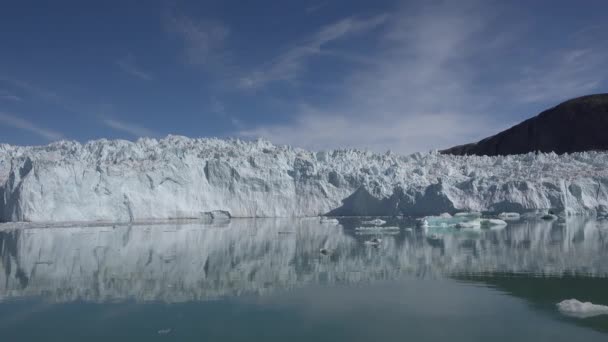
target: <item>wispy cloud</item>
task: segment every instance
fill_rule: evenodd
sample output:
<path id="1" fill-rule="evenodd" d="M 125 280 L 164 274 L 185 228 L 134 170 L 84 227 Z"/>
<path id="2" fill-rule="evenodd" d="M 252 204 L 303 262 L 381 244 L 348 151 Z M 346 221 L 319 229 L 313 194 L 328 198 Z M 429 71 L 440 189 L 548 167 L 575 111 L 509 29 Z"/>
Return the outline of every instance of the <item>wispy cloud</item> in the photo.
<path id="1" fill-rule="evenodd" d="M 63 139 L 63 135 L 60 133 L 53 130 L 41 127 L 32 122 L 27 120 L 4 112 L 0 112 L 0 123 L 10 127 L 19 129 L 33 133 L 47 140 L 52 141 Z"/>
<path id="2" fill-rule="evenodd" d="M 230 30 L 226 26 L 219 22 L 211 20 L 197 20 L 185 15 L 172 13 L 165 16 L 165 27 L 167 31 L 176 35 L 183 42 L 185 59 L 187 63 L 195 65 L 203 65 L 211 66 L 217 64 L 225 56 L 224 45 L 225 41 L 230 34 Z"/>
<path id="3" fill-rule="evenodd" d="M 16 88 L 17 88 L 26 93 L 30 96 L 57 106 L 69 112 L 81 114 L 83 106 L 79 102 L 61 95 L 44 87 L 19 79 L 10 78 L 0 75 L 0 80 L 7 83 Z"/>
<path id="4" fill-rule="evenodd" d="M 544 51 L 539 51 L 521 64 L 527 66 L 526 73 L 512 75 L 512 66 L 504 55 L 518 46 L 521 36 L 512 37 L 513 34 L 525 34 L 519 23 L 517 28 L 504 18 L 504 13 L 480 1 L 445 2 L 424 3 L 416 8 L 405 7 L 385 19 L 384 27 L 376 37 L 380 47 L 366 57 L 375 62 L 353 69 L 343 81 L 339 81 L 339 94 L 327 103 L 297 101 L 296 107 L 284 108 L 297 113 L 292 120 L 285 123 L 264 124 L 243 129 L 238 133 L 245 137 L 263 136 L 275 142 L 317 149 L 351 146 L 381 151 L 389 148 L 404 153 L 440 148 L 476 140 L 508 127 L 512 122 L 513 113 L 506 112 L 506 102 L 525 109 L 526 103 L 551 100 L 564 100 L 581 93 L 593 91 L 607 76 L 596 71 L 605 69 L 607 59 L 603 53 L 608 50 L 560 48 L 549 55 Z M 252 86 L 276 80 L 289 80 L 299 73 L 308 56 L 318 53 L 321 42 L 341 37 L 350 30 L 345 22 L 339 22 L 320 31 L 304 44 L 279 55 L 275 61 L 250 81 Z"/>
<path id="5" fill-rule="evenodd" d="M 523 67 L 518 80 L 509 85 L 509 89 L 519 101 L 532 103 L 537 102 L 561 101 L 578 96 L 588 94 L 598 87 L 602 82 L 608 78 L 605 74 L 597 71 L 608 69 L 608 50 L 595 48 L 572 48 L 561 50 L 551 53 L 539 63 Z"/>
<path id="6" fill-rule="evenodd" d="M 248 138 L 263 137 L 275 143 L 299 146 L 317 150 L 346 147 L 368 149 L 379 152 L 390 150 L 402 153 L 428 150 L 430 146 L 448 146 L 457 142 L 462 142 L 472 137 L 481 138 L 481 132 L 488 131 L 489 123 L 485 121 L 475 121 L 460 113 L 422 113 L 414 116 L 392 117 L 388 122 L 386 117 L 375 119 L 372 114 L 366 117 L 354 117 L 346 113 L 336 113 L 311 108 L 300 112 L 295 121 L 291 123 L 256 127 L 252 129 L 244 129 L 239 132 L 240 136 Z"/>
<path id="7" fill-rule="evenodd" d="M 322 9 L 328 5 L 328 2 L 322 2 L 320 3 L 306 7 L 305 10 L 306 13 L 311 14 L 316 12 Z"/>
<path id="8" fill-rule="evenodd" d="M 471 37 L 483 29 L 483 24 L 466 9 L 459 10 L 455 8 L 430 7 L 415 13 L 406 10 L 374 21 L 376 25 L 383 22 L 386 26 L 377 39 L 382 44 L 377 53 L 370 53 L 369 58 L 377 62 L 352 71 L 341 84 L 341 94 L 328 104 L 320 105 L 301 102 L 296 119 L 285 124 L 264 125 L 239 132 L 244 136 L 264 136 L 273 141 L 316 149 L 333 148 L 344 146 L 367 148 L 380 151 L 390 148 L 402 153 L 441 147 L 463 142 L 472 137 L 479 137 L 490 129 L 487 121 L 473 118 L 479 109 L 464 104 L 478 103 L 482 100 L 473 95 L 469 88 L 471 81 L 470 68 L 458 64 L 463 51 L 470 52 L 477 47 L 471 45 Z M 312 41 L 318 41 L 318 37 L 342 37 L 340 33 L 349 32 L 347 22 L 341 21 L 320 31 Z M 370 24 L 361 27 L 374 27 Z"/>
<path id="9" fill-rule="evenodd" d="M 154 137 L 159 135 L 153 131 L 139 125 L 118 120 L 111 118 L 102 118 L 101 121 L 103 124 L 113 129 L 127 133 L 135 137 Z"/>
<path id="10" fill-rule="evenodd" d="M 368 18 L 347 18 L 322 28 L 312 36 L 301 43 L 286 50 L 269 63 L 241 78 L 238 85 L 242 88 L 257 88 L 262 87 L 271 82 L 280 81 L 291 81 L 295 80 L 305 67 L 306 63 L 311 57 L 324 53 L 322 50 L 325 45 L 331 42 L 336 41 L 355 34 L 371 30 L 385 23 L 388 17 L 387 15 L 379 15 Z"/>
<path id="11" fill-rule="evenodd" d="M 133 54 L 128 54 L 124 57 L 116 61 L 117 66 L 126 73 L 141 79 L 143 80 L 150 81 L 154 79 L 153 75 L 149 72 L 145 71 L 139 67 Z"/>
<path id="12" fill-rule="evenodd" d="M 213 113 L 217 115 L 222 116 L 225 114 L 225 107 L 223 103 L 218 98 L 214 97 L 212 97 L 209 104 L 209 110 Z"/>
<path id="13" fill-rule="evenodd" d="M 19 96 L 9 92 L 8 91 L 0 90 L 0 100 L 7 101 L 17 102 L 21 102 L 23 99 Z"/>
<path id="14" fill-rule="evenodd" d="M 0 80 L 7 82 L 20 89 L 32 96 L 63 109 L 67 112 L 76 115 L 85 116 L 98 121 L 105 126 L 131 135 L 136 137 L 147 136 L 159 136 L 155 132 L 142 126 L 125 122 L 108 117 L 108 116 L 99 116 L 100 108 L 105 112 L 113 109 L 106 104 L 102 106 L 98 106 L 86 105 L 79 101 L 74 100 L 74 98 L 66 96 L 26 81 L 13 79 L 0 76 Z M 36 128 L 36 126 L 25 122 L 21 122 L 23 128 L 27 127 Z M 53 136 L 53 132 L 39 128 L 40 133 L 45 131 Z M 13 121 L 11 122 L 19 123 L 19 121 Z"/>

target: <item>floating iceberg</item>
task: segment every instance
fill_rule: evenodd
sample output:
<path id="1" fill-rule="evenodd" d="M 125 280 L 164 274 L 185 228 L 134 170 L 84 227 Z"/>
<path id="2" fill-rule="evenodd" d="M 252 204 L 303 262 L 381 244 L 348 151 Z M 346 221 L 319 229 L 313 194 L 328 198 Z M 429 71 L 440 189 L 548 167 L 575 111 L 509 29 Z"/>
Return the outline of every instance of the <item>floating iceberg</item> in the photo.
<path id="1" fill-rule="evenodd" d="M 479 220 L 475 220 L 471 221 L 465 221 L 461 222 L 456 225 L 457 228 L 470 229 L 477 229 L 481 228 L 481 221 Z"/>
<path id="2" fill-rule="evenodd" d="M 569 316 L 580 318 L 585 318 L 608 314 L 608 306 L 594 304 L 590 302 L 581 302 L 575 299 L 569 299 L 561 302 L 557 304 L 558 310 L 562 313 Z"/>
<path id="3" fill-rule="evenodd" d="M 485 227 L 483 228 L 498 227 L 502 227 L 507 226 L 507 222 L 503 220 L 497 219 L 478 219 L 480 218 L 472 220 L 460 222 L 456 224 L 456 228 L 462 228 L 475 229 Z"/>
<path id="4" fill-rule="evenodd" d="M 320 223 L 322 224 L 333 225 L 339 225 L 339 220 L 338 220 L 334 218 L 321 217 L 320 219 Z"/>
<path id="5" fill-rule="evenodd" d="M 458 227 L 462 228 L 463 226 L 468 225 L 480 226 L 482 221 L 475 215 L 473 214 L 449 216 L 444 214 L 437 216 L 430 216 L 424 217 L 429 227 L 441 227 L 445 228 L 452 227 Z"/>
<path id="6" fill-rule="evenodd" d="M 511 212 L 503 212 L 498 215 L 499 218 L 505 220 L 519 220 L 521 216 L 519 213 Z"/>
<path id="7" fill-rule="evenodd" d="M 380 226 L 386 223 L 386 221 L 379 219 L 372 219 L 374 220 L 366 221 L 362 221 L 362 224 L 374 225 L 375 226 Z"/>
<path id="8" fill-rule="evenodd" d="M 324 215 L 339 216 L 422 216 L 463 211 L 522 212 L 552 208 L 565 214 L 594 213 L 608 207 L 608 153 L 596 152 L 576 153 L 559 156 L 554 154 L 532 154 L 498 157 L 460 156 L 442 155 L 436 152 L 409 155 L 381 154 L 355 150 L 341 150 L 314 152 L 283 146 L 276 146 L 266 141 L 245 142 L 240 140 L 191 139 L 175 135 L 159 140 L 146 138 L 133 142 L 118 140 L 99 140 L 86 143 L 63 141 L 44 146 L 27 147 L 0 144 L 0 221 L 62 222 L 69 221 L 137 221 L 165 219 L 202 219 L 210 212 L 223 212 L 233 217 L 308 217 Z"/>
<path id="9" fill-rule="evenodd" d="M 401 229 L 397 226 L 362 226 L 360 227 L 356 227 L 355 230 L 360 231 L 375 231 L 394 230 L 399 230 Z"/>
<path id="10" fill-rule="evenodd" d="M 478 218 L 482 216 L 482 213 L 480 212 L 459 212 L 454 215 L 454 217 L 465 217 Z"/>
<path id="11" fill-rule="evenodd" d="M 507 224 L 508 223 L 503 220 L 497 219 L 480 219 L 481 226 L 488 226 L 486 227 L 493 226 L 506 226 Z"/>

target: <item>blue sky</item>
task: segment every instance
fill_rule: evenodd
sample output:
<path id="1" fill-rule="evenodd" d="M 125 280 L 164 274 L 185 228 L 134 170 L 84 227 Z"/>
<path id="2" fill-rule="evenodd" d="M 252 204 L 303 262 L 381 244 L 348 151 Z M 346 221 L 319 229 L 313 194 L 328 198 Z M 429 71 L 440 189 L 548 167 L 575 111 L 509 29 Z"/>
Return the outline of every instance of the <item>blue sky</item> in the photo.
<path id="1" fill-rule="evenodd" d="M 59 139 L 84 141 L 101 138 L 118 138 L 134 140 L 141 136 L 163 137 L 172 134 L 200 137 L 266 138 L 275 143 L 315 149 L 351 147 L 407 153 L 466 143 L 493 134 L 564 100 L 584 94 L 608 92 L 608 2 L 603 0 L 472 1 L 360 1 L 356 0 L 264 1 L 56 1 L 4 0 L 0 16 L 0 143 L 23 144 L 44 144 Z"/>

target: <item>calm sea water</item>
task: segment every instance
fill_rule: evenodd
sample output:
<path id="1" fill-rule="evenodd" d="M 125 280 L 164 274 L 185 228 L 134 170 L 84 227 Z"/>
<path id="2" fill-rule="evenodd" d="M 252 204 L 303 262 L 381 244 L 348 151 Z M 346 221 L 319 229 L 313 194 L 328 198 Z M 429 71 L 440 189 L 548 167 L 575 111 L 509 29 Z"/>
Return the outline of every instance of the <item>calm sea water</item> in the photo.
<path id="1" fill-rule="evenodd" d="M 440 229 L 424 232 L 413 228 L 412 222 L 394 219 L 387 223 L 402 228 L 390 234 L 357 234 L 358 219 L 341 219 L 342 226 L 320 224 L 318 219 L 235 220 L 208 225 L 175 223 L 137 226 L 4 228 L 0 231 L 0 341 L 432 341 L 608 341 L 608 315 L 582 319 L 563 316 L 554 304 L 570 298 L 608 305 L 608 222 L 574 218 L 563 222 L 517 221 L 502 229 L 477 232 Z M 377 236 L 383 240 L 376 248 L 364 242 Z M 328 251 L 327 255 L 320 254 L 321 247 Z"/>

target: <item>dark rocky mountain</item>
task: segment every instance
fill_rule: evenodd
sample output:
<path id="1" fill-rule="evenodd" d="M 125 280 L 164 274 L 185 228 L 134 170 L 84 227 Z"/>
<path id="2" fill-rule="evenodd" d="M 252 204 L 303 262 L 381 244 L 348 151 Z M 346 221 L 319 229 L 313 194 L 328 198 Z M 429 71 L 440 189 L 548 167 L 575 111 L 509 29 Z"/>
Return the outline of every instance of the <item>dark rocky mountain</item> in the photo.
<path id="1" fill-rule="evenodd" d="M 564 102 L 504 131 L 475 143 L 457 146 L 441 151 L 441 153 L 459 155 L 500 155 L 523 154 L 536 151 L 545 152 L 554 152 L 559 154 L 595 150 L 608 150 L 608 94 L 597 94 L 577 98 Z"/>

